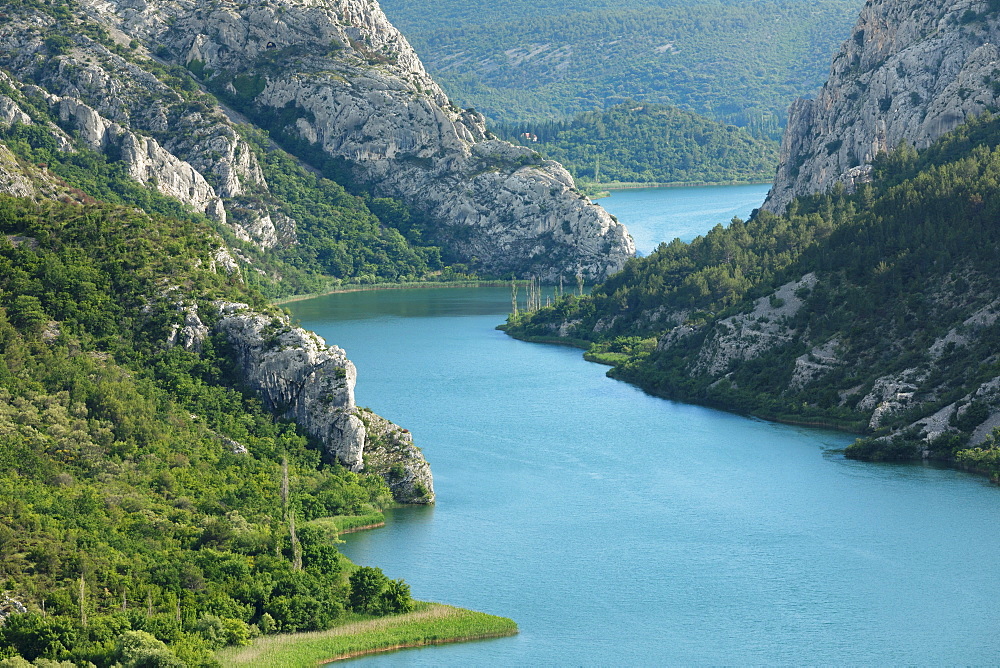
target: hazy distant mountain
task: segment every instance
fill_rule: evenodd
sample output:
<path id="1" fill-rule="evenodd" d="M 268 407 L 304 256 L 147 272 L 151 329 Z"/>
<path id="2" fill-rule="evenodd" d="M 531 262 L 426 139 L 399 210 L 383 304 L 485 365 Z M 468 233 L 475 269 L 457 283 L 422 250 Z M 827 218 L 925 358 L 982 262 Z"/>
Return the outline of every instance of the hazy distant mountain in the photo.
<path id="1" fill-rule="evenodd" d="M 429 3 L 412 0 L 384 0 L 383 9 L 414 46 L 428 70 L 463 106 L 473 106 L 495 121 L 551 120 L 633 99 L 680 105 L 718 120 L 772 133 L 776 139 L 791 100 L 814 92 L 823 83 L 833 54 L 853 23 L 862 3 L 858 0 L 770 0 L 751 2 L 625 0 L 614 2 L 500 0 L 496 2 L 447 0 Z"/>

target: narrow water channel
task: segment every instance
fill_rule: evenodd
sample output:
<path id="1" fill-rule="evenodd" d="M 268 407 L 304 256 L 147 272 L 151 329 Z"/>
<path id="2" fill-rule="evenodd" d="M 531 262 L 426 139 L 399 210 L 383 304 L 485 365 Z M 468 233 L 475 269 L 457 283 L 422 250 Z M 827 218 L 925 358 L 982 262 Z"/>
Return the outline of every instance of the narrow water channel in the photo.
<path id="1" fill-rule="evenodd" d="M 509 291 L 483 288 L 371 292 L 327 296 L 290 305 L 303 324 L 345 349 L 358 367 L 357 401 L 410 429 L 432 465 L 439 499 L 436 507 L 395 510 L 385 528 L 348 536 L 343 551 L 358 564 L 381 566 L 390 577 L 407 579 L 415 596 L 513 617 L 522 631 L 512 638 L 399 652 L 360 660 L 381 665 L 459 665 L 898 664 L 996 664 L 1000 659 L 994 634 L 1000 606 L 1000 577 L 990 565 L 1000 550 L 1000 490 L 979 478 L 933 467 L 876 465 L 847 461 L 837 451 L 852 440 L 848 435 L 779 425 L 655 398 L 604 376 L 605 368 L 582 360 L 579 350 L 514 341 L 494 329 L 509 311 Z"/>

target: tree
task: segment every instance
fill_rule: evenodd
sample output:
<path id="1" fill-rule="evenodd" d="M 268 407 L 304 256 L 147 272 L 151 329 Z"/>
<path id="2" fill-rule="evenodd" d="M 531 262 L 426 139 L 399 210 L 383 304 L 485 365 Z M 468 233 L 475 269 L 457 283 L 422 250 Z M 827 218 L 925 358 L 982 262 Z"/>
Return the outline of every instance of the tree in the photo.
<path id="1" fill-rule="evenodd" d="M 8 315 L 10 322 L 23 331 L 39 333 L 47 322 L 48 318 L 39 299 L 35 296 L 22 294 L 17 296 L 7 308 Z"/>
<path id="2" fill-rule="evenodd" d="M 115 658 L 124 666 L 130 668 L 169 668 L 182 667 L 186 664 L 170 651 L 164 643 L 145 631 L 127 631 L 119 637 L 116 645 Z"/>
<path id="3" fill-rule="evenodd" d="M 361 567 L 349 577 L 350 593 L 348 601 L 350 608 L 356 612 L 371 614 L 377 614 L 375 610 L 379 595 L 386 587 L 389 581 L 380 568 L 374 567 Z"/>
<path id="4" fill-rule="evenodd" d="M 350 586 L 349 605 L 353 611 L 366 614 L 381 615 L 397 614 L 410 611 L 414 608 L 409 585 L 402 580 L 390 580 L 379 568 L 361 567 L 350 576 L 349 581 Z"/>

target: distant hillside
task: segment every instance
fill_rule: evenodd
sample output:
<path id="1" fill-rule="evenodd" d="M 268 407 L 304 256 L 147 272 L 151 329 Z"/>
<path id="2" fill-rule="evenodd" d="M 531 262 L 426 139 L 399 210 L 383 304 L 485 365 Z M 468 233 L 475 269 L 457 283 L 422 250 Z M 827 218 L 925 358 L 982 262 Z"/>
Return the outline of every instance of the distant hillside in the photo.
<path id="1" fill-rule="evenodd" d="M 583 181 L 665 183 L 751 181 L 766 182 L 773 178 L 778 152 L 777 142 L 756 138 L 744 129 L 715 122 L 697 114 L 670 106 L 630 102 L 599 112 L 586 112 L 569 121 L 503 124 L 498 130 L 503 138 L 533 147 L 546 157 L 561 162 L 575 178 Z"/>
<path id="2" fill-rule="evenodd" d="M 689 3 L 636 0 L 609 2 L 500 0 L 495 2 L 384 0 L 383 9 L 414 46 L 428 70 L 455 99 L 482 112 L 495 121 L 547 120 L 620 103 L 628 99 L 680 105 L 723 122 L 746 126 L 777 139 L 791 100 L 819 89 L 829 70 L 831 57 L 850 30 L 862 3 L 857 0 L 769 0 L 753 2 L 701 0 Z"/>

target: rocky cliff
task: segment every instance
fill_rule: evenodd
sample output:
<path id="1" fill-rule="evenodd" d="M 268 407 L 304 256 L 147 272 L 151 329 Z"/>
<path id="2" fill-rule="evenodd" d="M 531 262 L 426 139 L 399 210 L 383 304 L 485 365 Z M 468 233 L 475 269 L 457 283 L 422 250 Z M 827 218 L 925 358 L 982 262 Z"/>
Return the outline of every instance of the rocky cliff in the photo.
<path id="1" fill-rule="evenodd" d="M 155 36 L 172 49 L 173 57 L 204 70 L 210 86 L 227 90 L 235 102 L 255 117 L 283 118 L 273 129 L 302 139 L 349 166 L 355 178 L 379 195 L 400 197 L 432 219 L 436 225 L 433 237 L 489 273 L 533 274 L 549 280 L 580 273 L 590 279 L 599 279 L 619 269 L 635 250 L 625 228 L 575 189 L 571 176 L 557 163 L 543 160 L 531 150 L 488 138 L 482 115 L 455 107 L 426 73 L 417 56 L 375 3 L 340 0 L 308 3 L 261 3 L 239 12 L 225 3 L 208 11 L 178 13 L 176 22 Z"/>
<path id="2" fill-rule="evenodd" d="M 327 456 L 353 471 L 365 470 L 383 475 L 399 503 L 433 503 L 434 497 L 433 482 L 429 466 L 407 430 L 355 405 L 354 392 L 357 370 L 341 348 L 328 345 L 315 333 L 291 326 L 287 317 L 256 312 L 243 303 L 218 302 L 219 317 L 215 327 L 231 345 L 237 360 L 242 382 L 258 393 L 269 410 L 295 422 L 320 442 Z M 187 309 L 185 331 L 207 333 L 196 314 Z M 186 346 L 192 337 L 181 334 Z"/>
<path id="3" fill-rule="evenodd" d="M 192 77 L 282 139 L 308 160 L 334 161 L 362 190 L 403 200 L 427 222 L 424 230 L 454 258 L 491 274 L 532 274 L 549 280 L 579 274 L 597 280 L 619 269 L 635 249 L 625 228 L 576 190 L 567 171 L 529 150 L 489 138 L 481 114 L 455 107 L 424 70 L 415 53 L 374 2 L 335 0 L 234 3 L 226 0 L 205 4 L 180 0 L 83 2 L 67 6 L 18 5 L 0 17 L 0 65 L 11 73 L 6 89 L 43 101 L 58 112 L 62 128 L 78 135 L 85 144 L 125 163 L 131 176 L 230 224 L 239 237 L 263 248 L 295 242 L 295 220 L 269 201 L 268 184 L 239 126 L 246 118 L 200 93 Z M 13 108 L 0 110 L 11 121 L 30 116 L 13 101 Z"/>
<path id="4" fill-rule="evenodd" d="M 829 78 L 815 99 L 797 101 L 791 106 L 775 182 L 763 208 L 780 213 L 795 196 L 824 191 L 839 182 L 851 187 L 870 178 L 870 163 L 878 153 L 890 150 L 905 141 L 921 149 L 971 116 L 996 107 L 1000 95 L 1000 8 L 996 3 L 971 0 L 872 0 L 865 4 L 855 28 L 833 60 Z"/>

